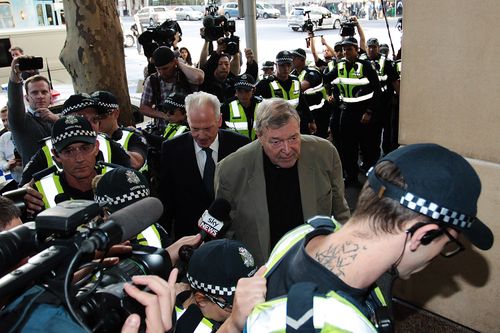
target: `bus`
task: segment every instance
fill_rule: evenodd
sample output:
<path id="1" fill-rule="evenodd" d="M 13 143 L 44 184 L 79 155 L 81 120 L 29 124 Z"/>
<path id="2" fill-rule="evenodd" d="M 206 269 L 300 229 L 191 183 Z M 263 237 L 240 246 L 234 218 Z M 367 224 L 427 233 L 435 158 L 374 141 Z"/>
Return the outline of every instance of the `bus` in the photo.
<path id="1" fill-rule="evenodd" d="M 58 83 L 71 84 L 71 78 L 62 64 L 59 59 L 59 55 L 64 45 L 66 38 L 66 31 L 62 1 L 56 0 L 18 0 L 10 1 L 0 0 L 0 83 L 3 87 L 8 81 L 12 59 L 9 50 L 12 46 L 17 46 L 21 47 L 26 55 L 38 56 L 44 58 L 44 67 L 39 73 L 49 78 L 47 69 L 50 69 L 50 76 L 55 86 Z"/>

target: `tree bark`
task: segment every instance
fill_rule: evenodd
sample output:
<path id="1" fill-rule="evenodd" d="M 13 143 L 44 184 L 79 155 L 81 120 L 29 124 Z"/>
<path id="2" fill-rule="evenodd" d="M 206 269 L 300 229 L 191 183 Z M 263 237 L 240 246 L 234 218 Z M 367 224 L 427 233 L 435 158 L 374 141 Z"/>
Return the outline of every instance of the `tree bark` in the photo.
<path id="1" fill-rule="evenodd" d="M 134 125 L 126 74 L 123 41 L 123 34 L 117 11 L 116 2 L 112 0 L 63 0 L 67 34 L 66 41 L 59 58 L 72 78 L 74 88 L 76 92 L 92 93 L 97 90 L 104 90 L 112 92 L 118 99 L 120 107 L 120 123 L 126 126 Z"/>

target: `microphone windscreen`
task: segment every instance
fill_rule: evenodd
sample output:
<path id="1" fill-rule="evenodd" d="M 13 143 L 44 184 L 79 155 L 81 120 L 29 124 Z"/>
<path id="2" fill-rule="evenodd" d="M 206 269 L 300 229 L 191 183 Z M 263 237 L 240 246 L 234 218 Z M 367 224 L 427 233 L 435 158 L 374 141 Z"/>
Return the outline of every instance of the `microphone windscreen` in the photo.
<path id="1" fill-rule="evenodd" d="M 121 227 L 122 231 L 122 242 L 127 240 L 135 236 L 159 220 L 163 212 L 163 205 L 159 199 L 152 197 L 146 197 L 128 206 L 121 209 L 110 215 L 109 219 L 113 221 Z"/>
<path id="2" fill-rule="evenodd" d="M 229 214 L 231 210 L 231 206 L 229 202 L 225 199 L 221 198 L 218 198 L 213 201 L 213 203 L 209 206 L 208 210 L 209 214 L 215 218 L 220 221 L 228 221 L 229 219 Z"/>

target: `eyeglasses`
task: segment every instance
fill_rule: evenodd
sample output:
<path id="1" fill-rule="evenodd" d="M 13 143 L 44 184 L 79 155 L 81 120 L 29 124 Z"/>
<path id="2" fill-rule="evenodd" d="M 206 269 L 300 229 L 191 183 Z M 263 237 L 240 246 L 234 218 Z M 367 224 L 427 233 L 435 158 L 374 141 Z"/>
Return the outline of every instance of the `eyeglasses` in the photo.
<path id="1" fill-rule="evenodd" d="M 79 151 L 82 155 L 86 155 L 90 153 L 93 149 L 95 145 L 93 144 L 84 144 L 78 147 L 69 147 L 62 150 L 61 149 L 60 155 L 61 155 L 66 158 L 75 158 L 78 154 Z"/>
<path id="2" fill-rule="evenodd" d="M 451 235 L 445 227 L 441 227 L 443 228 L 440 228 L 441 232 L 445 234 L 449 239 L 450 240 L 444 247 L 441 252 L 440 251 L 441 256 L 448 258 L 454 256 L 459 253 L 465 250 L 465 248 L 463 244 L 456 238 Z"/>
<path id="3" fill-rule="evenodd" d="M 226 309 L 231 310 L 233 305 L 228 302 L 229 301 L 221 300 L 209 294 L 205 294 L 207 293 L 203 294 L 212 302 L 214 303 L 222 309 L 224 310 Z"/>

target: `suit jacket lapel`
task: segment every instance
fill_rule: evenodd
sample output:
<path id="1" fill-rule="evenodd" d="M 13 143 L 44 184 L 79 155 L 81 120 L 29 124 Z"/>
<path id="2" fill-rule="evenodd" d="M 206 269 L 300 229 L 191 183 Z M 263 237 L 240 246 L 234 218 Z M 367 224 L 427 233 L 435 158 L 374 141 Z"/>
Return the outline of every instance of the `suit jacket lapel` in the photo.
<path id="1" fill-rule="evenodd" d="M 200 184 L 203 184 L 202 177 L 200 173 L 199 168 L 197 163 L 196 154 L 194 146 L 194 141 L 192 137 L 191 133 L 188 133 L 188 138 L 185 150 L 186 148 L 188 153 L 186 155 L 187 159 L 185 165 L 189 167 L 192 171 L 185 174 L 189 174 L 196 175 L 196 178 Z"/>
<path id="2" fill-rule="evenodd" d="M 314 170 L 309 160 L 305 156 L 300 156 L 298 163 L 298 169 L 300 189 L 301 195 L 302 211 L 304 216 L 313 216 L 317 214 L 316 199 L 316 187 L 314 174 Z"/>

